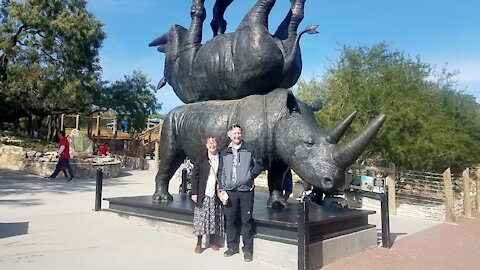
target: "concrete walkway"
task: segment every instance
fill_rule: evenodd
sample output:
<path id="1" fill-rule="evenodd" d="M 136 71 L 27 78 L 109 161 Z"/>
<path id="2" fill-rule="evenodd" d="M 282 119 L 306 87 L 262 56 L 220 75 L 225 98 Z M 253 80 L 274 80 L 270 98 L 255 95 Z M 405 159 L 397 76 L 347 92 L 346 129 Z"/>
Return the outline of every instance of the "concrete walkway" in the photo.
<path id="1" fill-rule="evenodd" d="M 205 269 L 216 267 L 231 269 L 278 269 L 278 267 L 258 260 L 249 263 L 243 262 L 243 256 L 239 255 L 228 258 L 222 257 L 223 250 L 215 252 L 208 249 L 199 255 L 193 252 L 195 240 L 157 230 L 147 225 L 122 218 L 110 213 L 93 211 L 95 194 L 95 179 L 65 183 L 63 177 L 49 183 L 39 177 L 17 172 L 0 169 L 0 269 L 99 269 L 103 268 L 114 269 L 175 269 Z M 384 257 L 411 239 L 421 239 L 422 233 L 406 237 L 435 225 L 433 229 L 446 226 L 455 228 L 460 226 L 445 224 L 418 219 L 399 217 L 391 217 L 391 231 L 395 242 L 391 250 L 378 248 L 361 255 L 357 260 L 367 260 L 370 268 L 381 269 L 406 269 L 404 268 L 382 268 Z M 120 178 L 104 180 L 103 197 L 133 196 L 152 194 L 154 189 L 154 171 L 125 171 Z M 354 256 L 324 267 L 326 269 L 362 269 L 356 267 L 348 268 L 348 261 Z M 170 193 L 178 192 L 178 179 L 173 179 L 170 188 Z M 370 222 L 380 228 L 380 218 L 378 214 L 371 217 Z M 107 202 L 103 202 L 103 208 L 107 207 Z M 436 245 L 427 243 L 425 247 Z M 434 268 L 438 269 L 454 269 L 452 268 Z M 376 257 L 377 252 L 383 255 Z M 404 260 L 411 261 L 409 256 Z M 373 254 L 371 258 L 366 254 Z"/>
<path id="2" fill-rule="evenodd" d="M 324 270 L 366 270 L 377 269 L 400 270 L 409 269 L 462 270 L 475 270 L 480 269 L 480 214 L 476 213 L 473 218 L 461 218 L 455 223 L 443 223 L 439 225 L 409 236 L 399 241 L 395 242 L 391 249 L 378 248 L 359 254 L 345 258 L 323 267 Z"/>

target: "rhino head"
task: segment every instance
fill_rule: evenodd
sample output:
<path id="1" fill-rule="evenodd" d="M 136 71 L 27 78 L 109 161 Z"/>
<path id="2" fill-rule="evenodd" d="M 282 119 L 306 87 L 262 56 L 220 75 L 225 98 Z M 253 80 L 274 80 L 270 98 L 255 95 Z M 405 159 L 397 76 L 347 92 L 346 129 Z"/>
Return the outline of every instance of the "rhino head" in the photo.
<path id="1" fill-rule="evenodd" d="M 287 101 L 287 109 L 275 126 L 273 141 L 277 155 L 287 164 L 303 179 L 313 185 L 323 190 L 327 194 L 333 193 L 342 189 L 345 184 L 345 172 L 347 168 L 353 164 L 376 134 L 385 120 L 385 116 L 383 113 L 370 122 L 366 127 L 347 142 L 341 145 L 337 144 L 355 117 L 356 112 L 352 113 L 329 132 L 324 131 L 318 124 L 313 113 L 316 108 L 299 101 L 289 94 Z"/>
<path id="2" fill-rule="evenodd" d="M 171 85 L 174 86 L 178 85 L 173 81 L 175 79 L 175 75 L 173 74 L 176 69 L 174 67 L 179 57 L 181 51 L 186 48 L 187 29 L 182 26 L 174 24 L 171 28 L 167 33 L 165 33 L 149 43 L 149 46 L 157 46 L 157 50 L 165 54 L 165 61 L 164 76 L 158 84 L 157 89 L 162 88 L 167 82 Z"/>

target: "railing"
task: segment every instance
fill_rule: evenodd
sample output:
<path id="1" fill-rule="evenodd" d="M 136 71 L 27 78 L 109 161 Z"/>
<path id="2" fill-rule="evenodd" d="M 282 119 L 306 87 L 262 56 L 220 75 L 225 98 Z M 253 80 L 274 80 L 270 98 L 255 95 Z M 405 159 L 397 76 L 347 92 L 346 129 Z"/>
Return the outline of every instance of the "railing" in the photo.
<path id="1" fill-rule="evenodd" d="M 160 141 L 160 137 L 163 124 L 163 122 L 160 122 L 160 123 L 140 133 L 136 136 L 136 138 L 142 141 L 144 145 L 146 145 L 153 142 L 158 142 Z"/>
<path id="2" fill-rule="evenodd" d="M 65 131 L 67 136 L 71 134 L 72 130 L 76 129 L 88 134 L 89 137 L 98 138 L 127 140 L 134 139 L 141 140 L 144 145 L 154 142 L 160 142 L 160 135 L 163 121 L 161 121 L 153 127 L 150 127 L 154 122 L 149 118 L 146 122 L 147 129 L 135 135 L 134 133 L 127 132 L 117 129 L 117 122 L 115 116 L 104 116 L 96 115 L 92 116 L 70 115 L 66 115 L 62 114 L 60 118 L 60 128 Z"/>
<path id="3" fill-rule="evenodd" d="M 476 168 L 467 168 L 460 174 L 453 175 L 448 168 L 442 174 L 438 173 L 414 171 L 409 170 L 405 171 L 395 172 L 395 166 L 391 166 L 389 169 L 376 167 L 353 166 L 351 170 L 362 171 L 379 172 L 387 175 L 387 183 L 389 190 L 394 190 L 393 194 L 389 194 L 389 204 L 390 214 L 396 214 L 452 222 L 460 215 L 471 216 L 473 208 L 480 212 L 480 167 Z M 364 205 L 369 202 L 369 198 L 365 198 Z"/>

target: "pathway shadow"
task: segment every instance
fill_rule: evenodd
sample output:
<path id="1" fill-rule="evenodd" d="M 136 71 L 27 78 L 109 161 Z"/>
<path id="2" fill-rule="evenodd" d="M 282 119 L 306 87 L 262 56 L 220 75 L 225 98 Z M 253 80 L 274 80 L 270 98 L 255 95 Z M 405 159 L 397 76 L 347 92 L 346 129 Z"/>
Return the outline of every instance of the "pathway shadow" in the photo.
<path id="1" fill-rule="evenodd" d="M 123 171 L 120 171 L 119 177 L 122 177 L 131 176 L 132 174 L 126 170 L 121 170 Z"/>
<path id="2" fill-rule="evenodd" d="M 43 193 L 64 194 L 70 194 L 78 192 L 94 192 L 96 187 L 96 179 L 80 179 L 70 182 L 65 182 L 65 178 L 59 177 L 51 181 L 47 181 L 42 177 L 25 173 L 26 172 L 0 169 L 0 196 L 29 194 L 30 195 L 34 195 Z M 133 174 L 126 172 L 122 172 L 118 178 L 103 179 L 103 186 L 119 186 L 141 184 L 143 183 L 130 180 L 125 177 L 132 175 Z M 24 205 L 35 205 L 42 204 L 41 200 L 36 201 L 34 200 L 22 202 L 20 199 L 16 203 L 24 203 Z M 15 204 L 14 200 L 5 201 L 5 203 Z"/>
<path id="3" fill-rule="evenodd" d="M 16 222 L 14 223 L 0 223 L 0 239 L 15 236 L 26 234 L 28 234 L 28 229 L 29 223 L 27 222 Z"/>
<path id="4" fill-rule="evenodd" d="M 32 206 L 39 205 L 43 204 L 43 200 L 37 199 L 21 199 L 9 200 L 5 200 L 1 199 L 0 202 L 1 205 L 8 205 L 27 206 Z"/>

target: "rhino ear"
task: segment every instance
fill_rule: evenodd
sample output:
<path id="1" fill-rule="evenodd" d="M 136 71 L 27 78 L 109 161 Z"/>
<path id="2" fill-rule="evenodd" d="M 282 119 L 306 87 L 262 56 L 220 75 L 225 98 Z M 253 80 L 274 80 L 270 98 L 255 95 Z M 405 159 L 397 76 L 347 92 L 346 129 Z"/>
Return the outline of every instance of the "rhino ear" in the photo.
<path id="1" fill-rule="evenodd" d="M 291 92 L 288 92 L 286 104 L 289 111 L 291 113 L 295 111 L 299 111 L 298 103 L 297 100 Z"/>
<path id="2" fill-rule="evenodd" d="M 167 44 L 161 44 L 163 45 L 159 45 L 157 48 L 158 51 L 162 53 L 165 53 L 166 52 Z"/>
<path id="3" fill-rule="evenodd" d="M 323 106 L 323 102 L 319 99 L 314 100 L 311 105 L 311 106 L 314 111 L 319 111 Z"/>

